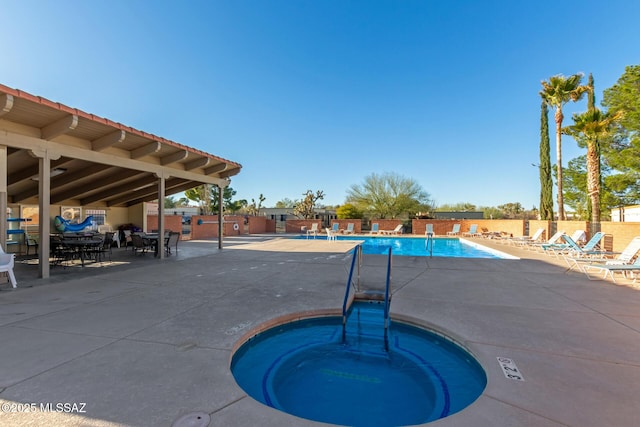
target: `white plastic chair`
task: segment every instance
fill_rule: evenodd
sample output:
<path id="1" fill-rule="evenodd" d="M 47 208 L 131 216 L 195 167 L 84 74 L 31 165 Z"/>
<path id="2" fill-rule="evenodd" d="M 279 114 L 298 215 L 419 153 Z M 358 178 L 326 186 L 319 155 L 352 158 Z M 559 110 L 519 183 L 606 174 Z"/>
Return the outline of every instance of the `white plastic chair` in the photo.
<path id="1" fill-rule="evenodd" d="M 14 265 L 14 254 L 6 254 L 0 245 L 0 272 L 5 272 L 8 274 L 10 282 L 13 288 L 17 288 L 17 282 L 13 271 Z"/>

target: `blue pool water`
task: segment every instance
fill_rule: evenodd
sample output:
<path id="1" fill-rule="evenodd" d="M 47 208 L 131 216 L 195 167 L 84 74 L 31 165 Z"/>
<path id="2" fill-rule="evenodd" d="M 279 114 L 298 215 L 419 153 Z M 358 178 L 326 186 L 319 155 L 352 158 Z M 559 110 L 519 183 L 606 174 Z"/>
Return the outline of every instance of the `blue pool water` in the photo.
<path id="1" fill-rule="evenodd" d="M 346 326 L 344 338 L 341 317 L 325 317 L 301 320 L 277 326 L 255 336 L 243 344 L 232 357 L 231 368 L 236 381 L 250 396 L 266 405 L 303 418 L 335 424 L 355 426 L 393 426 L 424 423 L 446 417 L 465 408 L 476 400 L 486 386 L 486 376 L 483 369 L 468 352 L 442 336 L 408 324 L 392 321 L 388 333 L 388 352 L 384 346 L 383 309 L 381 304 L 357 302 L 351 309 Z"/>
<path id="2" fill-rule="evenodd" d="M 362 248 L 364 254 L 387 254 L 391 246 L 393 255 L 408 256 L 430 256 L 430 252 L 427 249 L 427 239 L 418 237 L 406 237 L 398 238 L 390 237 L 356 236 L 338 236 L 337 240 L 359 240 L 364 241 Z M 437 257 L 491 258 L 495 259 L 504 258 L 507 254 L 500 254 L 487 248 L 483 248 L 479 245 L 471 244 L 457 238 L 436 238 L 432 240 L 433 242 L 433 251 L 432 256 Z M 296 236 L 295 239 L 307 239 L 307 236 Z M 316 239 L 326 239 L 326 236 L 317 236 Z"/>

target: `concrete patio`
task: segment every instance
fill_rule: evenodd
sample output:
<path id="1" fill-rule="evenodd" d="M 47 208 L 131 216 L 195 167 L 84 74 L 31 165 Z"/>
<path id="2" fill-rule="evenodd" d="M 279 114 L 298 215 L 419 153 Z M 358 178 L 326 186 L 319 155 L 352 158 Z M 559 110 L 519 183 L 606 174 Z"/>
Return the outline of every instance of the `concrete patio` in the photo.
<path id="1" fill-rule="evenodd" d="M 53 269 L 50 280 L 36 279 L 31 265 L 17 265 L 18 290 L 0 284 L 0 426 L 168 426 L 190 414 L 199 413 L 211 419 L 209 426 L 309 426 L 321 424 L 288 415 L 256 402 L 237 386 L 229 369 L 232 348 L 242 336 L 272 318 L 303 311 L 339 308 L 342 304 L 353 242 L 277 239 L 248 236 L 225 239 L 225 249 L 218 251 L 216 241 L 181 242 L 178 254 L 161 261 L 148 255 L 133 259 L 131 253 L 117 252 L 113 267 Z M 409 317 L 446 334 L 464 344 L 485 368 L 489 384 L 473 406 L 429 426 L 640 426 L 640 411 L 637 407 L 640 379 L 640 291 L 629 282 L 588 281 L 582 273 L 566 273 L 562 263 L 544 256 L 480 239 L 476 240 L 523 258 L 518 260 L 394 257 L 392 315 Z M 384 281 L 385 257 L 365 255 L 362 275 L 364 284 Z M 506 379 L 496 358 L 507 357 L 516 363 L 525 381 Z M 40 411 L 40 404 L 75 403 L 76 413 Z M 34 408 L 31 412 L 11 412 Z"/>

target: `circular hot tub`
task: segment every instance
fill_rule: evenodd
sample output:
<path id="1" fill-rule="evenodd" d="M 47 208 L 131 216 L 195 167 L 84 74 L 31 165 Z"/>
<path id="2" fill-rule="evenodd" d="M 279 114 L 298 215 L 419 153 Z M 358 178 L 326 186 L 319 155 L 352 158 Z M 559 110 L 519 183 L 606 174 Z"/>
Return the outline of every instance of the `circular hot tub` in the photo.
<path id="1" fill-rule="evenodd" d="M 354 303 L 344 328 L 340 316 L 312 318 L 281 324 L 253 336 L 241 345 L 232 357 L 231 370 L 237 382 L 250 396 L 266 405 L 299 417 L 328 423 L 358 426 L 393 426 L 425 423 L 446 417 L 463 409 L 475 401 L 486 387 L 486 375 L 481 366 L 467 350 L 441 334 L 393 319 L 385 335 L 380 304 Z"/>

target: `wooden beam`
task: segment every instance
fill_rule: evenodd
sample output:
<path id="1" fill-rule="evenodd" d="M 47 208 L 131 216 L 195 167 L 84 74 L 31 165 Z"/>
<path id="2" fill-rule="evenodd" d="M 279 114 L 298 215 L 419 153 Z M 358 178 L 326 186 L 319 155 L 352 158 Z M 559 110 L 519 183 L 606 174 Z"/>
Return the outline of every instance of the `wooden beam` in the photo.
<path id="1" fill-rule="evenodd" d="M 116 172 L 99 178 L 100 179 L 95 179 L 87 184 L 75 186 L 67 190 L 60 192 L 52 192 L 51 199 L 51 204 L 59 204 L 65 200 L 72 199 L 82 194 L 104 187 L 106 183 L 112 185 L 120 181 L 126 180 L 140 174 L 140 171 L 126 169 L 124 170 L 116 168 Z"/>
<path id="2" fill-rule="evenodd" d="M 200 185 L 191 181 L 187 181 L 177 186 L 174 185 L 170 188 L 166 188 L 165 193 L 166 197 L 194 187 Z M 158 194 L 150 194 L 127 202 L 125 206 L 133 206 L 140 203 L 145 202 L 150 202 L 156 200 Z"/>
<path id="3" fill-rule="evenodd" d="M 232 169 L 226 170 L 223 172 L 219 174 L 220 178 L 226 178 L 232 176 L 233 176 L 239 173 L 241 169 L 242 168 L 236 168 L 238 167 Z"/>
<path id="4" fill-rule="evenodd" d="M 84 198 L 80 200 L 82 205 L 89 205 L 98 201 L 103 200 L 119 195 L 119 194 L 129 192 L 137 188 L 153 184 L 158 180 L 152 175 L 145 174 L 144 176 L 134 181 L 128 182 L 115 187 L 112 187 L 100 192 Z"/>
<path id="5" fill-rule="evenodd" d="M 151 196 L 157 197 L 157 185 L 150 185 L 144 188 L 124 194 L 116 198 L 107 201 L 107 206 L 111 207 L 125 204 L 128 205 L 132 205 L 131 201 Z M 170 188 L 175 185 L 174 182 L 183 180 L 170 179 L 166 181 L 166 188 Z M 157 182 L 158 178 L 155 178 L 153 183 Z M 155 200 L 155 198 L 151 198 L 150 200 Z"/>
<path id="6" fill-rule="evenodd" d="M 131 159 L 137 159 L 160 151 L 161 147 L 160 142 L 151 142 L 151 143 L 131 151 L 130 154 Z"/>
<path id="7" fill-rule="evenodd" d="M 204 169 L 204 174 L 209 175 L 216 173 L 222 172 L 227 169 L 227 164 L 225 163 L 215 165 L 211 166 Z"/>
<path id="8" fill-rule="evenodd" d="M 185 170 L 192 170 L 198 168 L 204 167 L 208 165 L 210 161 L 210 158 L 206 157 L 202 157 L 198 159 L 196 159 L 185 164 Z"/>
<path id="9" fill-rule="evenodd" d="M 57 188 L 87 177 L 88 176 L 95 174 L 112 167 L 108 165 L 93 164 L 92 166 L 70 173 L 65 173 L 54 178 L 51 178 L 50 188 L 53 189 Z M 19 202 L 38 195 L 38 189 L 37 186 L 14 195 L 14 200 Z"/>
<path id="10" fill-rule="evenodd" d="M 53 139 L 58 136 L 66 133 L 76 128 L 78 124 L 78 115 L 68 115 L 57 121 L 50 124 L 46 126 L 41 129 L 41 135 L 42 139 L 47 140 Z"/>
<path id="11" fill-rule="evenodd" d="M 8 175 L 8 185 L 12 185 L 21 181 L 29 179 L 37 175 L 39 171 L 38 169 L 38 165 L 34 165 L 20 170 Z M 62 157 L 60 159 L 51 161 L 50 163 L 52 169 L 63 166 L 65 164 L 73 160 L 73 159 Z"/>
<path id="12" fill-rule="evenodd" d="M 124 141 L 126 137 L 126 132 L 123 130 L 117 130 L 108 134 L 96 139 L 91 142 L 92 150 L 97 151 L 101 151 L 107 148 L 116 144 Z"/>
<path id="13" fill-rule="evenodd" d="M 187 158 L 188 154 L 189 154 L 187 150 L 182 150 L 175 153 L 165 156 L 162 157 L 160 161 L 161 165 L 165 165 L 178 162 Z"/>
<path id="14" fill-rule="evenodd" d="M 1 94 L 0 97 L 0 117 L 8 113 L 12 110 L 14 103 L 14 98 L 12 95 L 8 94 Z"/>

